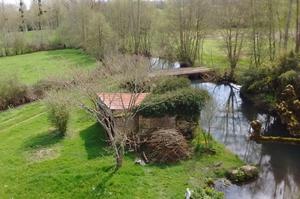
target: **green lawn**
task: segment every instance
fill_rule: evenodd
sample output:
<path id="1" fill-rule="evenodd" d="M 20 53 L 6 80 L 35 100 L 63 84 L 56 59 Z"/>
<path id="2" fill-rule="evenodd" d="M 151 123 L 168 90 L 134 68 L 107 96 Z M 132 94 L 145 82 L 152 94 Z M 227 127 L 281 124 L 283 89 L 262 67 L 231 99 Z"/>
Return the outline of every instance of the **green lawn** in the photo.
<path id="1" fill-rule="evenodd" d="M 110 149 L 105 143 L 103 129 L 81 110 L 73 110 L 68 132 L 65 138 L 58 137 L 53 131 L 47 120 L 46 108 L 42 102 L 36 102 L 0 113 L 0 198 L 12 198 L 16 199 L 31 198 L 110 198 L 115 199 L 138 198 L 142 199 L 147 198 L 183 198 L 187 187 L 193 188 L 205 186 L 205 181 L 209 178 L 214 178 L 224 175 L 225 170 L 232 167 L 240 166 L 242 162 L 235 156 L 226 150 L 222 145 L 216 144 L 217 154 L 212 156 L 203 155 L 175 165 L 148 165 L 143 167 L 134 164 L 134 154 L 126 154 L 124 165 L 119 171 L 114 172 L 114 159 Z M 23 83 L 32 84 L 51 75 L 65 75 L 67 71 L 77 67 L 89 69 L 95 67 L 95 61 L 81 51 L 67 49 L 0 58 L 0 71 L 1 75 L 17 73 Z M 221 164 L 221 166 L 212 166 Z"/>
<path id="2" fill-rule="evenodd" d="M 80 50 L 70 49 L 63 50 L 45 51 L 34 53 L 0 58 L 0 75 L 11 75 L 13 74 L 20 78 L 23 83 L 29 84 L 33 84 L 42 79 L 53 76 L 58 75 L 63 75 L 70 70 L 80 67 L 90 69 L 88 68 L 93 68 L 96 64 L 95 60 Z"/>
<path id="3" fill-rule="evenodd" d="M 126 154 L 124 166 L 118 171 L 114 173 L 114 160 L 109 148 L 105 144 L 102 129 L 83 112 L 79 110 L 73 111 L 67 137 L 62 139 L 54 134 L 47 120 L 46 110 L 42 102 L 35 103 L 0 113 L 0 198 L 116 198 L 154 198 L 183 198 L 186 187 L 203 186 L 206 178 L 210 177 L 214 178 L 222 174 L 224 170 L 241 164 L 240 160 L 226 150 L 220 145 L 216 145 L 217 154 L 212 156 L 205 155 L 174 165 L 148 165 L 144 167 L 135 165 L 133 154 Z M 212 165 L 223 162 L 222 167 L 216 167 Z"/>

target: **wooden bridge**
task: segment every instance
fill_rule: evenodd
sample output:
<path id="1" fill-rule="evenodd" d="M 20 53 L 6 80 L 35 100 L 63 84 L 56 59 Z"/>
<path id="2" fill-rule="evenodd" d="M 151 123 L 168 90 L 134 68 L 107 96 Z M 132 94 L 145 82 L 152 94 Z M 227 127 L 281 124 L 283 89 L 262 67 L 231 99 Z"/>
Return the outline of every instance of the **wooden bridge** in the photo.
<path id="1" fill-rule="evenodd" d="M 184 68 L 178 68 L 170 69 L 156 70 L 151 72 L 150 75 L 151 76 L 182 76 L 187 77 L 191 79 L 199 79 L 203 80 L 208 81 L 214 78 L 215 76 L 215 71 L 209 68 L 205 67 L 188 67 Z"/>

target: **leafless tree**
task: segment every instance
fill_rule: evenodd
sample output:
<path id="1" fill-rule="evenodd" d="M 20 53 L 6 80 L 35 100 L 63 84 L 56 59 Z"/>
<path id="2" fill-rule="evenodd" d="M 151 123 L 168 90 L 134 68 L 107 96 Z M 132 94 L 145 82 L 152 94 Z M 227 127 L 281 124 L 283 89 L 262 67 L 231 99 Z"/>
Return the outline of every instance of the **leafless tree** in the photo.
<path id="1" fill-rule="evenodd" d="M 242 49 L 244 42 L 245 31 L 246 21 L 246 17 L 244 4 L 229 0 L 224 0 L 219 7 L 220 13 L 219 12 L 220 20 L 221 34 L 225 44 L 227 59 L 230 65 L 230 78 L 234 80 L 234 73 L 238 63 L 240 59 Z"/>
<path id="2" fill-rule="evenodd" d="M 194 65 L 197 59 L 201 57 L 200 55 L 204 39 L 205 39 L 207 23 L 206 24 L 206 19 L 208 8 L 206 5 L 207 1 L 203 0 L 177 0 L 171 3 L 172 13 L 170 10 L 171 16 L 171 24 L 170 28 L 174 29 L 174 36 L 175 40 L 174 43 L 176 44 L 177 54 L 178 59 L 182 62 L 189 65 Z"/>
<path id="3" fill-rule="evenodd" d="M 149 67 L 147 66 L 148 60 L 138 56 L 132 56 L 120 55 L 107 58 L 103 62 L 104 64 L 95 71 L 85 74 L 81 72 L 76 74 L 74 81 L 76 84 L 75 89 L 80 92 L 80 97 L 76 97 L 76 103 L 94 117 L 102 126 L 105 130 L 110 143 L 114 150 L 116 161 L 116 167 L 119 168 L 122 166 L 123 157 L 125 148 L 125 144 L 128 140 L 129 130 L 129 122 L 134 119 L 138 111 L 139 111 L 136 105 L 140 95 L 145 92 L 145 87 L 147 80 Z M 118 114 L 121 114 L 121 125 L 116 123 L 117 119 L 115 114 L 109 107 L 110 101 L 112 104 L 114 100 L 121 101 L 122 111 Z M 124 93 L 119 92 L 120 85 L 122 85 L 127 83 L 131 86 L 125 91 L 129 97 L 129 103 L 125 102 L 122 96 Z M 102 98 L 101 93 L 106 93 Z M 107 93 L 111 93 L 111 95 L 105 96 Z"/>

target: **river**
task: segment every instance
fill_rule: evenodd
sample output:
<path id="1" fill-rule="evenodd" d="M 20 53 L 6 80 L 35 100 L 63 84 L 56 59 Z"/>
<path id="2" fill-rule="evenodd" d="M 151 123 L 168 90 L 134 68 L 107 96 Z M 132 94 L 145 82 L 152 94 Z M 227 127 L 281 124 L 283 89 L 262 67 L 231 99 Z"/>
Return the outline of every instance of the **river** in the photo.
<path id="1" fill-rule="evenodd" d="M 198 83 L 195 81 L 192 86 L 207 90 L 211 95 L 213 99 L 211 104 L 201 114 L 201 124 L 207 131 L 209 128 L 214 138 L 225 145 L 229 149 L 247 163 L 257 165 L 260 169 L 259 178 L 253 182 L 242 186 L 232 185 L 226 188 L 224 192 L 227 199 L 300 199 L 300 146 L 276 143 L 267 143 L 259 144 L 248 139 L 250 126 L 249 123 L 258 118 L 263 124 L 265 135 L 281 135 L 283 136 L 287 134 L 284 129 L 277 125 L 275 121 L 271 116 L 261 113 L 250 105 L 244 103 L 240 97 L 240 86 L 236 85 L 217 85 L 213 83 Z M 173 63 L 157 58 L 150 58 L 152 68 L 156 70 L 174 68 L 181 68 L 178 62 Z"/>
<path id="2" fill-rule="evenodd" d="M 277 134 L 283 130 L 274 125 L 274 118 L 260 113 L 251 106 L 244 104 L 240 97 L 240 89 L 238 85 L 227 86 L 223 85 L 217 86 L 212 83 L 200 83 L 194 82 L 193 86 L 207 90 L 213 98 L 213 104 L 210 109 L 206 109 L 201 113 L 201 117 L 206 119 L 201 119 L 202 127 L 206 129 L 210 128 L 214 138 L 225 145 L 229 149 L 236 154 L 243 160 L 248 163 L 257 165 L 260 169 L 259 179 L 249 184 L 240 186 L 234 185 L 229 186 L 225 191 L 225 197 L 229 199 L 300 199 L 300 146 L 275 143 L 270 143 L 258 144 L 248 139 L 249 131 L 249 122 L 255 119 L 258 119 L 263 122 L 266 134 Z M 207 118 L 213 118 L 209 126 Z"/>

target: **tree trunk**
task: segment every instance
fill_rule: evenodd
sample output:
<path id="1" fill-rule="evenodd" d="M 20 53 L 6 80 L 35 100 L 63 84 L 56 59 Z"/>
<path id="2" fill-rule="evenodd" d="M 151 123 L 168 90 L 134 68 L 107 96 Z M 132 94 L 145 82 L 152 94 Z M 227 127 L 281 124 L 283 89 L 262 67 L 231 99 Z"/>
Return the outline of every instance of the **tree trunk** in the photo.
<path id="1" fill-rule="evenodd" d="M 295 52 L 298 53 L 299 53 L 300 47 L 300 31 L 299 16 L 299 0 L 296 0 L 296 45 Z"/>
<path id="2" fill-rule="evenodd" d="M 287 51 L 288 46 L 289 34 L 289 30 L 291 21 L 292 11 L 292 6 L 293 0 L 290 0 L 289 3 L 287 16 L 286 23 L 285 31 L 284 40 L 284 50 Z"/>

